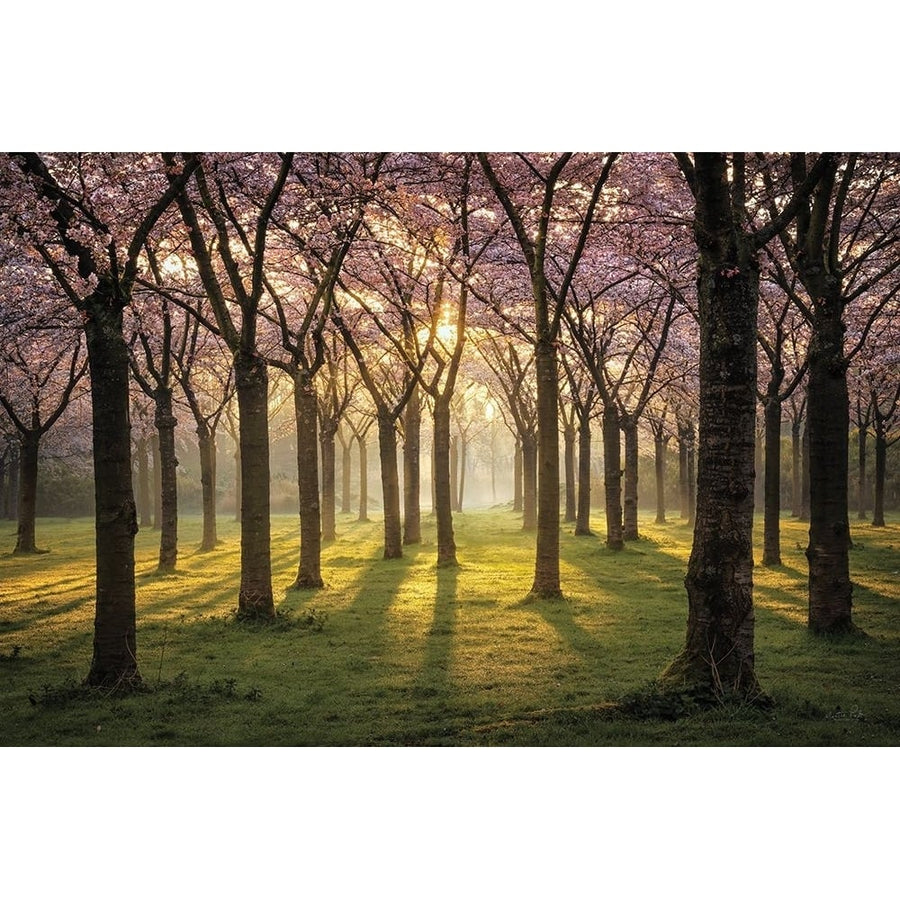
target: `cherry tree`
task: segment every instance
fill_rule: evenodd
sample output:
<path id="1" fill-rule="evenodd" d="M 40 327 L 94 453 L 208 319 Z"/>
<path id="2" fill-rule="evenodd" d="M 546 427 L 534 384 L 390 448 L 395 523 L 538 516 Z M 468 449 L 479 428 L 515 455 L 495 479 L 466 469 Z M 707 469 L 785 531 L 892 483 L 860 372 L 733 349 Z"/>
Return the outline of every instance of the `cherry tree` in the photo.
<path id="1" fill-rule="evenodd" d="M 559 568 L 559 442 L 558 405 L 559 380 L 557 342 L 569 292 L 594 224 L 594 217 L 616 155 L 589 154 L 575 160 L 572 153 L 545 156 L 520 154 L 492 158 L 487 153 L 478 153 L 480 165 L 513 230 L 528 273 L 533 301 L 533 342 L 537 387 L 538 447 L 538 513 L 535 571 L 531 594 L 552 599 L 561 595 Z M 569 225 L 573 220 L 579 224 L 574 229 Z"/>
<path id="2" fill-rule="evenodd" d="M 807 420 L 809 429 L 810 529 L 807 557 L 809 564 L 809 629 L 818 633 L 838 633 L 856 630 L 852 618 L 852 585 L 849 572 L 850 537 L 848 499 L 849 398 L 847 376 L 848 363 L 864 345 L 873 323 L 900 290 L 900 253 L 896 252 L 900 238 L 900 158 L 890 154 L 821 154 L 814 164 L 808 154 L 794 153 L 786 166 L 762 168 L 769 194 L 768 207 L 773 213 L 786 184 L 797 189 L 817 168 L 815 192 L 800 203 L 794 225 L 780 234 L 786 266 L 772 253 L 773 274 L 809 324 L 811 333 L 808 355 Z"/>
<path id="3" fill-rule="evenodd" d="M 757 317 L 759 274 L 758 251 L 788 224 L 817 182 L 822 166 L 818 167 L 777 214 L 751 231 L 748 226 L 746 161 L 743 154 L 699 153 L 676 155 L 694 198 L 694 225 L 698 256 L 698 316 L 700 328 L 700 433 L 697 505 L 693 544 L 685 581 L 688 597 L 688 619 L 685 646 L 661 677 L 663 683 L 681 687 L 688 683 L 704 693 L 755 697 L 759 691 L 754 662 L 753 561 L 752 546 Z"/>
<path id="4" fill-rule="evenodd" d="M 43 318 L 33 302 L 29 305 L 37 320 L 30 323 L 19 322 L 18 327 L 10 328 L 6 322 L 0 333 L 0 404 L 18 434 L 17 531 L 16 554 L 38 553 L 35 533 L 40 444 L 42 439 L 56 424 L 68 406 L 73 394 L 87 370 L 87 361 L 79 331 L 69 322 Z M 9 274 L 9 264 L 4 270 L 4 275 Z"/>
<path id="5" fill-rule="evenodd" d="M 123 331 L 123 314 L 131 299 L 143 248 L 152 231 L 193 172 L 193 163 L 167 173 L 155 154 L 55 154 L 17 153 L 4 155 L 0 183 L 14 239 L 37 253 L 81 317 L 89 361 L 93 417 L 96 553 L 96 605 L 93 658 L 87 680 L 90 685 L 125 686 L 140 682 L 137 658 L 134 565 L 134 535 L 138 529 L 132 483 L 129 411 L 129 354 Z"/>
<path id="6" fill-rule="evenodd" d="M 268 375 L 266 359 L 259 347 L 260 307 L 264 297 L 265 253 L 273 211 L 286 184 L 292 163 L 292 154 L 273 156 L 165 154 L 177 205 L 188 234 L 193 256 L 214 316 L 217 330 L 233 355 L 238 412 L 241 478 L 241 579 L 238 601 L 239 615 L 252 618 L 274 618 L 275 611 L 272 587 L 269 478 L 270 474 L 268 420 Z M 191 180 L 191 190 L 186 185 L 185 171 Z"/>

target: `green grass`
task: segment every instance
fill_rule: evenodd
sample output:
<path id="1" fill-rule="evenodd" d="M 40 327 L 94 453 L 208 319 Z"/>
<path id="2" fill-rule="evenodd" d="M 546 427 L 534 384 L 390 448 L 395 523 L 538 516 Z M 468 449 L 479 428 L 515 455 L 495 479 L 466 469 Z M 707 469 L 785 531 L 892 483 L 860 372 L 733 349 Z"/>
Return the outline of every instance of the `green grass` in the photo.
<path id="1" fill-rule="evenodd" d="M 769 711 L 731 704 L 684 716 L 627 716 L 609 709 L 612 703 L 647 686 L 681 648 L 687 618 L 683 580 L 691 531 L 681 523 L 659 526 L 642 519 L 643 539 L 617 554 L 604 549 L 602 536 L 578 539 L 564 526 L 560 548 L 565 601 L 525 601 L 533 573 L 533 536 L 521 533 L 521 520 L 506 509 L 456 515 L 460 570 L 436 569 L 433 521 L 425 519 L 425 541 L 400 560 L 381 560 L 381 525 L 339 517 L 339 539 L 323 551 L 324 590 L 289 592 L 297 561 L 297 527 L 292 516 L 273 519 L 273 567 L 279 618 L 273 625 L 241 623 L 234 618 L 239 577 L 239 533 L 233 522 L 220 521 L 221 545 L 215 553 L 198 554 L 199 520 L 187 518 L 180 525 L 181 554 L 176 575 L 155 575 L 158 535 L 148 529 L 137 536 L 138 654 L 146 691 L 122 697 L 80 687 L 90 663 L 93 615 L 92 521 L 40 520 L 38 542 L 52 552 L 34 558 L 0 554 L 0 743 L 11 745 L 895 745 L 900 739 L 900 529 L 896 518 L 883 530 L 862 523 L 854 529 L 855 620 L 866 635 L 841 639 L 813 638 L 805 628 L 805 525 L 783 521 L 783 567 L 755 570 L 757 674 L 776 704 Z M 10 551 L 15 541 L 11 522 L 0 535 Z"/>

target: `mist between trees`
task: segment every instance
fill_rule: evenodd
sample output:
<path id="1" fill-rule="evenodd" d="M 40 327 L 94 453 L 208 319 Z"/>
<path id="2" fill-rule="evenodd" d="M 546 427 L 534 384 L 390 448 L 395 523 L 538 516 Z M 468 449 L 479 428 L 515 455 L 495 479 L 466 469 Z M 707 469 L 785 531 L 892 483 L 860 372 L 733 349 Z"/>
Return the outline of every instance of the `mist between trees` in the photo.
<path id="1" fill-rule="evenodd" d="M 134 596 L 134 535 L 140 526 L 160 529 L 160 573 L 178 568 L 178 511 L 203 513 L 203 551 L 215 553 L 218 514 L 241 520 L 240 617 L 272 619 L 271 512 L 299 512 L 297 589 L 322 586 L 321 543 L 335 539 L 335 510 L 382 517 L 386 560 L 421 541 L 421 515 L 435 513 L 437 566 L 459 565 L 452 515 L 468 508 L 509 503 L 535 537 L 534 602 L 561 600 L 559 520 L 590 536 L 592 509 L 602 510 L 605 547 L 614 552 L 639 539 L 638 505 L 694 524 L 685 648 L 660 679 L 666 687 L 762 697 L 753 667 L 753 510 L 766 519 L 762 564 L 780 565 L 779 518 L 786 511 L 809 523 L 809 628 L 814 634 L 853 632 L 849 509 L 878 528 L 898 502 L 900 221 L 900 160 L 895 154 L 361 153 L 4 154 L 0 186 L 2 261 L 0 496 L 4 514 L 18 519 L 17 554 L 40 551 L 36 516 L 95 514 L 97 531 L 97 618 L 90 684 L 139 683 Z"/>

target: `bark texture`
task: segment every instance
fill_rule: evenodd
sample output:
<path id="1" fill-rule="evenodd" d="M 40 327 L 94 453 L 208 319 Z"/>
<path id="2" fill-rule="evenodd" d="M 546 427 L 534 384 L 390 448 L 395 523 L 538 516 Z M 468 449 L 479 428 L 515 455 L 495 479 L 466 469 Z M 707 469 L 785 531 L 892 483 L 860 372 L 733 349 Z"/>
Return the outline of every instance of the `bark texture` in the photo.
<path id="1" fill-rule="evenodd" d="M 317 401 L 315 388 L 311 376 L 299 369 L 294 372 L 294 396 L 297 439 L 297 458 L 300 526 L 300 555 L 297 575 L 293 588 L 317 588 L 323 586 L 320 567 L 321 551 L 321 523 L 319 499 L 318 468 Z"/>
<path id="2" fill-rule="evenodd" d="M 250 618 L 274 618 L 275 612 L 271 575 L 270 477 L 268 421 L 268 375 L 265 362 L 258 356 L 241 350 L 235 357 L 235 373 L 240 425 L 240 482 L 241 548 L 241 579 L 238 602 L 238 615 Z"/>
<path id="3" fill-rule="evenodd" d="M 849 435 L 849 404 L 843 348 L 844 328 L 841 318 L 843 305 L 838 295 L 831 300 L 819 303 L 809 351 L 808 423 L 809 429 L 810 513 L 809 542 L 806 553 L 809 564 L 809 628 L 819 633 L 838 633 L 852 630 L 852 585 L 849 574 L 848 467 Z"/>
<path id="4" fill-rule="evenodd" d="M 96 524 L 96 598 L 92 663 L 86 680 L 89 685 L 112 687 L 140 682 L 137 659 L 134 557 L 134 538 L 138 528 L 132 481 L 129 403 L 129 355 L 122 331 L 122 314 L 120 306 L 111 297 L 99 292 L 86 300 L 84 322 L 91 376 Z"/>
<path id="5" fill-rule="evenodd" d="M 578 464 L 578 489 L 575 534 L 579 536 L 588 536 L 592 535 L 590 528 L 591 480 L 591 434 L 590 417 L 586 414 L 579 423 L 578 436 L 579 447 Z"/>
<path id="6" fill-rule="evenodd" d="M 636 418 L 632 416 L 624 416 L 622 422 L 625 450 L 623 525 L 623 538 L 627 541 L 639 540 L 638 517 L 638 426 Z"/>
<path id="7" fill-rule="evenodd" d="M 433 416 L 434 422 L 434 475 L 435 509 L 437 524 L 437 566 L 442 567 L 458 565 L 452 519 L 452 507 L 450 465 L 450 411 L 448 399 L 442 397 L 435 400 Z"/>
<path id="8" fill-rule="evenodd" d="M 15 554 L 24 554 L 37 553 L 35 530 L 37 485 L 38 479 L 39 433 L 35 431 L 29 431 L 22 435 L 19 457 L 18 508 L 17 542 L 14 550 Z"/>
<path id="9" fill-rule="evenodd" d="M 167 573 L 174 571 L 177 563 L 177 527 L 178 523 L 177 478 L 177 460 L 175 450 L 175 432 L 176 420 L 173 413 L 171 388 L 158 387 L 155 392 L 155 414 L 154 421 L 158 436 L 160 474 L 160 540 L 158 572 Z"/>
<path id="10" fill-rule="evenodd" d="M 604 471 L 605 505 L 607 533 L 606 545 L 609 549 L 620 550 L 624 548 L 624 541 L 622 525 L 621 480 L 622 473 L 621 460 L 621 447 L 619 417 L 618 411 L 614 404 L 610 403 L 604 406 L 602 421 L 604 456 Z"/>
<path id="11" fill-rule="evenodd" d="M 759 275 L 754 250 L 741 232 L 740 218 L 732 204 L 724 154 L 695 154 L 696 202 L 695 232 L 698 246 L 698 298 L 700 333 L 700 390 L 698 487 L 693 546 L 685 580 L 688 596 L 688 625 L 684 649 L 663 675 L 663 682 L 693 685 L 717 695 L 753 696 L 759 692 L 754 666 L 753 559 L 752 544 L 756 394 L 756 342 Z"/>
<path id="12" fill-rule="evenodd" d="M 403 487 L 404 493 L 403 545 L 413 545 L 421 543 L 420 474 L 420 453 L 421 407 L 420 392 L 418 387 L 414 387 L 412 391 L 403 415 L 404 431 L 403 459 L 404 473 Z"/>
<path id="13" fill-rule="evenodd" d="M 378 429 L 384 516 L 384 559 L 402 558 L 402 533 L 400 503 L 400 493 L 395 425 L 393 417 L 388 414 L 378 415 Z"/>

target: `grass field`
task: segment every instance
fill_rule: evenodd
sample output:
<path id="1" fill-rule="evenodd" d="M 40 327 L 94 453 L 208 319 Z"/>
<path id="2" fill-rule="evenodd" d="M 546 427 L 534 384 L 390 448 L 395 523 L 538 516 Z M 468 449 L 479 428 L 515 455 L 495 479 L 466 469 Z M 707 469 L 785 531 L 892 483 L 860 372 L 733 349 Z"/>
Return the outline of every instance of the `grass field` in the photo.
<path id="1" fill-rule="evenodd" d="M 602 536 L 578 539 L 564 526 L 561 549 L 564 602 L 524 602 L 532 577 L 534 539 L 508 509 L 456 515 L 460 570 L 436 569 L 433 520 L 425 519 L 425 542 L 394 562 L 381 560 L 381 525 L 339 517 L 339 539 L 323 551 L 324 590 L 288 592 L 296 567 L 297 529 L 294 517 L 273 519 L 273 567 L 279 619 L 270 625 L 240 623 L 234 617 L 239 571 L 239 533 L 233 522 L 220 521 L 221 548 L 211 554 L 198 554 L 199 519 L 181 522 L 179 571 L 167 577 L 154 574 L 158 533 L 142 530 L 137 539 L 139 664 L 147 690 L 123 697 L 80 687 L 90 665 L 93 616 L 93 521 L 39 520 L 37 542 L 51 552 L 33 557 L 12 556 L 13 525 L 4 527 L 0 560 L 0 742 L 7 746 L 42 745 L 741 745 L 894 745 L 900 742 L 900 525 L 895 518 L 885 530 L 857 525 L 851 559 L 856 621 L 866 635 L 839 639 L 812 638 L 806 631 L 805 525 L 783 520 L 783 567 L 755 570 L 757 674 L 775 703 L 770 709 L 728 705 L 683 715 L 665 707 L 628 716 L 603 706 L 645 688 L 681 648 L 686 620 L 685 569 L 691 531 L 681 523 L 658 526 L 642 519 L 643 539 L 617 554 L 604 549 Z"/>

